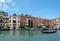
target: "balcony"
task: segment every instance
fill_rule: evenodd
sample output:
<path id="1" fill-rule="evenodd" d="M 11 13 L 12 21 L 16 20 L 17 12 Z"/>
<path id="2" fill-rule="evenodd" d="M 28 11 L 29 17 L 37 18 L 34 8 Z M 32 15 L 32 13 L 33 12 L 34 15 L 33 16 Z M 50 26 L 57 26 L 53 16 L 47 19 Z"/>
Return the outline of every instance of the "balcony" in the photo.
<path id="1" fill-rule="evenodd" d="M 10 18 L 7 16 L 3 16 L 3 18 Z"/>

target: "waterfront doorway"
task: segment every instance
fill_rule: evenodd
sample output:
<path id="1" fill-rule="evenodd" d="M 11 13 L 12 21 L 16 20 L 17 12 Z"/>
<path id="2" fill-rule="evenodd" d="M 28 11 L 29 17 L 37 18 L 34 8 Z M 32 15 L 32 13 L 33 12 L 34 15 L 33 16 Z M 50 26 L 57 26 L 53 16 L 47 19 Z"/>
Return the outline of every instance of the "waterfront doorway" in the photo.
<path id="1" fill-rule="evenodd" d="M 14 26 L 13 29 L 14 30 L 17 28 Z"/>

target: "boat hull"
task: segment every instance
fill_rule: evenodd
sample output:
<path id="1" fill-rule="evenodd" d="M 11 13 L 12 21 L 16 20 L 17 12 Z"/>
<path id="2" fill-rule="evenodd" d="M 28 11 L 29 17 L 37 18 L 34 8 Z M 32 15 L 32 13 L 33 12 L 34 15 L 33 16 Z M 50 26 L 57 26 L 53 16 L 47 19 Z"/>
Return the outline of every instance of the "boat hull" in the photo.
<path id="1" fill-rule="evenodd" d="M 51 31 L 47 30 L 43 31 L 45 30 L 40 31 L 43 33 L 56 33 L 56 30 L 49 30 Z"/>

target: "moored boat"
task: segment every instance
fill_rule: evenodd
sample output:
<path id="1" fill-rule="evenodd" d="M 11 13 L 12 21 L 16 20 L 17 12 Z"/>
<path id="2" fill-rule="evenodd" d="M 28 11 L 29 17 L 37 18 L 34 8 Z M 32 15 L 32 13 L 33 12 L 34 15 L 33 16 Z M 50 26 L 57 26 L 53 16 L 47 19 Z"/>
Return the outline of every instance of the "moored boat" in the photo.
<path id="1" fill-rule="evenodd" d="M 42 30 L 43 33 L 56 33 L 56 30 L 45 30 L 47 31 Z"/>
<path id="2" fill-rule="evenodd" d="M 56 33 L 57 30 L 53 29 L 44 29 L 40 31 L 43 33 Z"/>

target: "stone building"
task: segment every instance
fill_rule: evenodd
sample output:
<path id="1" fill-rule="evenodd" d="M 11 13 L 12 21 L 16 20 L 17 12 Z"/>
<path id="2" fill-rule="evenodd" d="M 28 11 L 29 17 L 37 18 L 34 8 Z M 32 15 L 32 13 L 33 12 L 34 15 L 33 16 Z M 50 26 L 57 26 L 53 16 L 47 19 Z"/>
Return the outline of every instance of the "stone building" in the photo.
<path id="1" fill-rule="evenodd" d="M 8 29 L 9 25 L 9 17 L 7 16 L 3 16 L 3 21 L 2 19 L 3 23 L 2 26 L 3 24 L 4 29 Z"/>
<path id="2" fill-rule="evenodd" d="M 7 28 L 8 24 L 8 19 L 9 21 L 8 14 L 8 13 L 1 11 L 0 12 L 0 25 L 1 29 L 3 29 Z"/>
<path id="3" fill-rule="evenodd" d="M 60 18 L 57 18 L 53 20 L 54 24 L 54 26 L 58 29 L 60 29 Z"/>
<path id="4" fill-rule="evenodd" d="M 20 16 L 15 14 L 13 14 L 13 15 L 9 17 L 9 25 L 10 29 L 19 29 L 20 23 Z"/>

